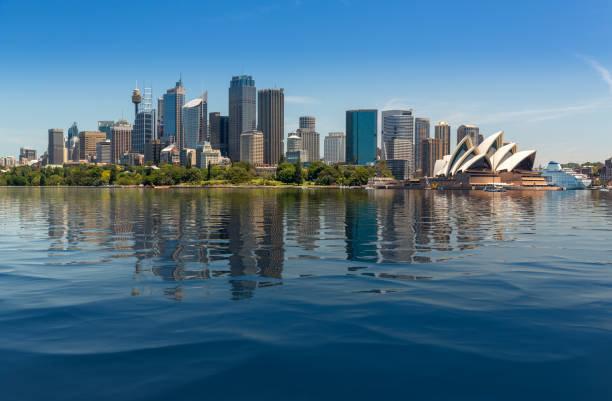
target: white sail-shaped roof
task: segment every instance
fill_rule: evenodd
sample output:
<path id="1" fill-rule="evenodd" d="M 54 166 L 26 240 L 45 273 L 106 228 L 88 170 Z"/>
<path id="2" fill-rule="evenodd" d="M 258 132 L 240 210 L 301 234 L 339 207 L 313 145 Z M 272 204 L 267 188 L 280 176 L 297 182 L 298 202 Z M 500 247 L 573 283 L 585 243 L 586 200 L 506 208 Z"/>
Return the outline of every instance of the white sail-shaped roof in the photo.
<path id="1" fill-rule="evenodd" d="M 487 154 L 490 156 L 503 146 L 503 138 L 504 132 L 500 131 L 494 134 L 493 134 L 488 137 L 479 145 L 478 144 L 478 149 L 480 154 Z"/>
<path id="2" fill-rule="evenodd" d="M 486 153 L 482 153 L 473 157 L 469 160 L 467 161 L 462 164 L 458 171 L 460 172 L 464 172 L 477 165 L 483 163 L 486 165 L 488 170 L 491 170 L 491 163 Z"/>
<path id="3" fill-rule="evenodd" d="M 535 161 L 536 150 L 528 150 L 526 151 L 522 151 L 514 154 L 499 165 L 497 171 L 501 172 L 506 171 L 512 171 L 521 165 L 521 169 L 526 170 L 531 170 Z"/>
<path id="4" fill-rule="evenodd" d="M 463 156 L 474 147 L 471 140 L 470 136 L 465 136 L 459 143 L 455 149 L 450 156 L 448 161 L 443 175 L 447 176 L 452 175 L 451 171 L 455 164 L 457 164 L 458 160 L 462 158 L 465 159 Z"/>
<path id="5" fill-rule="evenodd" d="M 490 159 L 492 164 L 493 171 L 497 171 L 497 167 L 503 162 L 505 157 L 509 155 L 508 157 L 513 154 L 517 153 L 517 143 L 508 143 L 496 151 Z"/>
<path id="6" fill-rule="evenodd" d="M 457 173 L 464 163 L 469 162 L 472 158 L 478 154 L 478 148 L 474 146 L 473 146 L 457 160 L 451 168 L 450 170 L 450 174 L 451 176 L 456 174 Z"/>

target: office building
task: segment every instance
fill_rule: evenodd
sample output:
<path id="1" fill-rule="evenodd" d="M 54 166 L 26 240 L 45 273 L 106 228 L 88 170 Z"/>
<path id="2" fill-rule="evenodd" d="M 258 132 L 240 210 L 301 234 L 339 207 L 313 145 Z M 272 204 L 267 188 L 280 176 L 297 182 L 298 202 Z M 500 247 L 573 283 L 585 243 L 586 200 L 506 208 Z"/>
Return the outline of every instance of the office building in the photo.
<path id="1" fill-rule="evenodd" d="M 229 116 L 221 116 L 219 112 L 214 112 L 209 114 L 210 140 L 210 144 L 213 149 L 218 149 L 221 153 L 222 156 L 227 157 L 228 155 L 228 145 L 229 123 Z"/>
<path id="2" fill-rule="evenodd" d="M 158 138 L 149 142 L 145 143 L 145 147 L 144 160 L 145 163 L 151 163 L 152 165 L 156 165 L 160 164 L 160 159 L 161 151 L 163 148 L 163 144 Z"/>
<path id="3" fill-rule="evenodd" d="M 167 164 L 180 165 L 180 152 L 175 144 L 170 144 L 162 149 L 160 153 L 160 164 Z"/>
<path id="4" fill-rule="evenodd" d="M 305 130 L 317 131 L 316 130 L 316 118 L 312 116 L 301 116 L 299 119 L 299 128 Z"/>
<path id="5" fill-rule="evenodd" d="M 357 165 L 367 165 L 376 163 L 377 139 L 377 110 L 373 109 L 363 109 L 361 110 L 350 110 L 346 112 L 346 159 L 347 163 Z"/>
<path id="6" fill-rule="evenodd" d="M 195 149 L 199 143 L 203 143 L 206 139 L 208 130 L 207 127 L 207 119 L 208 115 L 207 108 L 207 91 L 202 96 L 189 102 L 183 106 L 182 110 L 184 144 L 184 147 L 191 149 Z"/>
<path id="7" fill-rule="evenodd" d="M 288 136 L 287 140 L 287 144 L 286 161 L 290 163 L 294 163 L 298 161 L 302 162 L 306 162 L 308 159 L 307 151 L 304 150 L 301 137 L 294 133 Z"/>
<path id="8" fill-rule="evenodd" d="M 141 96 L 139 91 L 135 88 L 132 100 L 135 105 L 135 118 L 131 138 L 131 151 L 143 154 L 145 153 L 145 144 L 155 139 L 157 126 L 156 119 L 156 112 L 152 105 L 152 88 L 144 88 Z"/>
<path id="9" fill-rule="evenodd" d="M 96 162 L 100 163 L 111 164 L 111 140 L 104 140 L 106 141 L 96 143 Z"/>
<path id="10" fill-rule="evenodd" d="M 19 163 L 22 164 L 29 164 L 27 163 L 33 161 L 37 160 L 37 153 L 35 149 L 28 147 L 22 147 L 21 149 L 20 147 Z"/>
<path id="11" fill-rule="evenodd" d="M 110 130 L 114 123 L 114 121 L 98 121 L 98 131 L 100 132 L 104 132 L 106 135 L 106 139 L 110 140 L 111 138 L 111 134 Z M 80 138 L 80 133 L 79 135 L 79 140 Z"/>
<path id="12" fill-rule="evenodd" d="M 324 160 L 326 164 L 344 163 L 346 159 L 345 157 L 346 151 L 346 135 L 342 132 L 331 132 L 324 138 Z"/>
<path id="13" fill-rule="evenodd" d="M 228 146 L 228 156 L 232 161 L 236 161 L 240 160 L 241 148 L 241 134 L 245 132 L 255 130 L 256 128 L 256 93 L 255 82 L 251 76 L 245 75 L 232 77 L 229 90 L 229 123 Z"/>
<path id="14" fill-rule="evenodd" d="M 472 144 L 476 145 L 480 144 L 482 138 L 479 133 L 479 128 L 475 126 L 471 125 L 460 125 L 457 130 L 457 145 L 462 141 L 464 137 L 469 136 L 471 139 Z"/>
<path id="15" fill-rule="evenodd" d="M 434 177 L 434 172 L 435 162 L 440 159 L 442 159 L 444 155 L 443 150 L 444 145 L 442 139 L 432 138 L 426 138 L 422 140 L 421 149 L 422 170 L 423 176 L 428 177 Z"/>
<path id="16" fill-rule="evenodd" d="M 196 164 L 196 149 L 184 148 L 179 151 L 180 157 L 180 165 L 183 166 L 195 166 Z"/>
<path id="17" fill-rule="evenodd" d="M 423 169 L 421 155 L 422 157 L 421 147 L 422 141 L 430 137 L 430 123 L 429 119 L 425 118 L 418 117 L 414 119 L 415 135 L 415 171 L 422 171 Z"/>
<path id="18" fill-rule="evenodd" d="M 266 89 L 258 91 L 258 130 L 262 132 L 264 136 L 264 164 L 270 165 L 274 165 L 278 163 L 283 153 L 284 147 L 284 90 L 282 89 Z"/>
<path id="19" fill-rule="evenodd" d="M 118 164 L 121 162 L 121 156 L 125 153 L 129 153 L 131 146 L 131 142 L 132 126 L 125 119 L 121 119 L 111 127 L 111 163 Z"/>
<path id="20" fill-rule="evenodd" d="M 134 152 L 126 152 L 120 156 L 120 164 L 125 165 L 140 166 L 144 165 L 144 155 Z"/>
<path id="21" fill-rule="evenodd" d="M 179 79 L 174 87 L 168 90 L 163 96 L 163 107 L 162 124 L 163 137 L 159 137 L 165 144 L 176 143 L 179 150 L 184 147 L 184 143 L 182 119 L 182 107 L 184 106 L 186 93 L 182 83 L 182 79 Z"/>
<path id="22" fill-rule="evenodd" d="M 414 152 L 414 115 L 412 110 L 387 110 L 381 112 L 382 120 L 382 140 L 383 154 L 392 173 L 397 179 L 402 180 L 413 177 L 416 165 L 416 160 Z"/>
<path id="23" fill-rule="evenodd" d="M 442 121 L 435 125 L 435 139 L 438 139 L 442 141 L 442 149 L 443 155 L 450 154 L 450 148 L 451 126 L 446 122 Z"/>
<path id="24" fill-rule="evenodd" d="M 208 168 L 209 165 L 212 166 L 221 164 L 229 162 L 228 158 L 222 156 L 220 151 L 217 149 L 213 149 L 209 142 L 206 142 L 197 146 L 196 153 L 196 161 L 195 166 L 201 169 Z"/>
<path id="25" fill-rule="evenodd" d="M 72 125 L 68 130 L 68 147 L 70 148 L 74 148 L 78 143 L 78 139 L 79 133 L 77 125 L 76 121 L 75 123 L 74 121 Z"/>
<path id="26" fill-rule="evenodd" d="M 61 165 L 65 162 L 64 157 L 64 138 L 62 129 L 48 129 L 48 164 L 53 165 Z"/>
<path id="27" fill-rule="evenodd" d="M 263 133 L 256 130 L 251 130 L 243 133 L 240 138 L 240 153 L 239 160 L 248 162 L 256 166 L 263 164 Z"/>
<path id="28" fill-rule="evenodd" d="M 96 156 L 96 144 L 103 141 L 107 140 L 106 133 L 99 131 L 83 131 L 79 133 L 79 160 L 89 160 L 90 156 Z"/>
<path id="29" fill-rule="evenodd" d="M 302 162 L 312 162 L 320 160 L 320 137 L 319 133 L 309 128 L 299 128 L 296 133 L 296 134 L 302 138 L 302 148 L 305 152 L 306 159 Z"/>

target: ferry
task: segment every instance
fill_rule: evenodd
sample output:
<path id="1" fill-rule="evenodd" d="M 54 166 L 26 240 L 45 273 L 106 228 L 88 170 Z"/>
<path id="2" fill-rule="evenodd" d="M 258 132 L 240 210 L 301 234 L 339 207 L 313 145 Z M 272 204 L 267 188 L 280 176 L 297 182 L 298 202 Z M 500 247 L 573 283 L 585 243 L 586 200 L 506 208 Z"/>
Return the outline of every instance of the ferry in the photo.
<path id="1" fill-rule="evenodd" d="M 483 191 L 488 192 L 505 192 L 507 191 L 505 187 L 499 184 L 488 184 L 484 186 Z"/>

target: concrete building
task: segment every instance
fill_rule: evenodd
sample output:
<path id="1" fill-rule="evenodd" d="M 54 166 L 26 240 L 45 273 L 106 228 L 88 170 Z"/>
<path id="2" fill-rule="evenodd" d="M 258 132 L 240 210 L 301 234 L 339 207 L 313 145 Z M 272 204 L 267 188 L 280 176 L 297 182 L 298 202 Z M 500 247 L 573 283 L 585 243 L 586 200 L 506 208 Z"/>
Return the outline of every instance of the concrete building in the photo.
<path id="1" fill-rule="evenodd" d="M 442 149 L 443 155 L 450 154 L 450 148 L 451 126 L 446 122 L 442 121 L 435 125 L 435 133 L 434 138 L 442 141 Z"/>
<path id="2" fill-rule="evenodd" d="M 481 141 L 481 137 L 479 133 L 479 128 L 475 126 L 471 125 L 460 125 L 457 130 L 457 145 L 462 141 L 464 137 L 469 136 L 473 145 L 477 146 Z"/>
<path id="3" fill-rule="evenodd" d="M 205 91 L 202 96 L 189 102 L 182 107 L 183 133 L 185 143 L 184 144 L 185 148 L 195 149 L 198 145 L 206 140 L 208 130 L 207 125 L 207 119 L 208 115 L 207 108 L 207 94 Z"/>
<path id="4" fill-rule="evenodd" d="M 177 148 L 176 144 L 170 144 L 161 150 L 160 155 L 160 164 L 167 164 L 180 165 L 180 153 Z"/>
<path id="5" fill-rule="evenodd" d="M 433 177 L 434 175 L 435 162 L 440 159 L 444 156 L 443 149 L 444 145 L 442 139 L 430 138 L 422 139 L 421 150 L 422 170 L 423 176 L 428 177 Z"/>
<path id="6" fill-rule="evenodd" d="M 422 157 L 421 147 L 422 141 L 430 137 L 430 123 L 429 119 L 425 118 L 418 117 L 414 119 L 415 135 L 415 172 L 423 170 L 422 160 L 421 155 Z"/>
<path id="7" fill-rule="evenodd" d="M 64 138 L 62 129 L 49 129 L 48 132 L 48 164 L 53 165 L 63 165 L 65 161 L 64 158 Z"/>
<path id="8" fill-rule="evenodd" d="M 303 148 L 302 142 L 302 138 L 294 133 L 288 136 L 287 140 L 287 144 L 286 161 L 290 163 L 294 163 L 298 161 L 303 162 L 307 161 L 308 157 L 307 152 Z"/>
<path id="9" fill-rule="evenodd" d="M 37 153 L 35 149 L 28 147 L 23 147 L 21 148 L 20 149 L 19 160 L 19 164 L 28 164 L 28 162 L 35 161 L 37 160 Z"/>
<path id="10" fill-rule="evenodd" d="M 209 128 L 210 126 L 209 136 L 210 146 L 214 149 L 220 150 L 222 156 L 227 157 L 228 153 L 228 140 L 229 120 L 229 116 L 221 116 L 219 112 L 209 113 Z"/>
<path id="11" fill-rule="evenodd" d="M 299 119 L 299 128 L 305 130 L 317 131 L 316 130 L 316 118 L 312 116 L 301 116 Z"/>
<path id="12" fill-rule="evenodd" d="M 264 164 L 271 165 L 276 165 L 283 154 L 284 146 L 284 90 L 282 89 L 266 89 L 258 91 L 258 130 L 262 132 L 264 136 Z"/>
<path id="13" fill-rule="evenodd" d="M 204 142 L 206 143 L 198 145 L 196 152 L 196 161 L 195 166 L 202 169 L 208 168 L 209 165 L 213 166 L 222 164 L 230 162 L 228 158 L 222 156 L 220 151 L 217 149 L 213 149 L 209 142 Z"/>
<path id="14" fill-rule="evenodd" d="M 118 164 L 121 162 L 121 157 L 124 153 L 128 153 L 131 148 L 131 142 L 132 128 L 131 124 L 124 119 L 121 119 L 111 127 L 111 163 Z"/>
<path id="15" fill-rule="evenodd" d="M 255 166 L 263 164 L 264 160 L 263 150 L 264 144 L 263 133 L 256 130 L 251 130 L 243 133 L 240 138 L 240 155 L 239 160 L 249 162 Z"/>
<path id="16" fill-rule="evenodd" d="M 346 135 L 342 132 L 331 132 L 324 138 L 324 160 L 326 164 L 344 163 L 346 160 Z"/>
<path id="17" fill-rule="evenodd" d="M 304 162 L 312 162 L 320 160 L 320 137 L 319 133 L 309 128 L 299 128 L 296 133 L 296 134 L 302 138 L 302 148 L 305 152 L 304 156 L 306 157 L 306 160 L 301 160 Z"/>
<path id="18" fill-rule="evenodd" d="M 256 128 L 256 93 L 255 82 L 251 76 L 245 75 L 232 77 L 229 90 L 229 122 L 228 145 L 228 156 L 232 161 L 236 161 L 240 160 L 241 148 L 241 134 L 245 132 L 255 130 Z"/>
<path id="19" fill-rule="evenodd" d="M 169 89 L 163 96 L 163 108 L 162 123 L 161 121 L 163 136 L 160 138 L 164 144 L 176 143 L 178 149 L 182 149 L 184 146 L 183 127 L 182 120 L 182 108 L 185 103 L 185 99 L 186 93 L 181 79 L 178 80 L 173 88 Z"/>
<path id="20" fill-rule="evenodd" d="M 145 144 L 145 148 L 144 159 L 145 163 L 150 163 L 154 165 L 160 164 L 160 160 L 161 150 L 163 149 L 163 145 L 160 140 L 156 139 Z"/>
<path id="21" fill-rule="evenodd" d="M 96 162 L 100 163 L 111 164 L 111 140 L 104 140 L 106 141 L 96 143 Z"/>
<path id="22" fill-rule="evenodd" d="M 382 118 L 382 139 L 383 153 L 389 167 L 395 177 L 400 180 L 407 179 L 413 177 L 416 165 L 414 137 L 414 115 L 412 110 L 387 110 L 381 112 Z"/>
<path id="23" fill-rule="evenodd" d="M 103 141 L 107 140 L 107 136 L 105 132 L 97 131 L 83 131 L 79 133 L 79 160 L 88 160 L 92 156 L 96 156 L 97 149 L 96 148 L 96 144 Z"/>
<path id="24" fill-rule="evenodd" d="M 141 154 L 136 152 L 127 152 L 123 154 L 122 154 L 120 158 L 120 163 L 123 165 L 127 165 L 140 166 L 144 165 L 144 155 Z"/>
<path id="25" fill-rule="evenodd" d="M 184 148 L 179 151 L 180 153 L 180 165 L 183 166 L 195 166 L 196 164 L 196 149 Z"/>

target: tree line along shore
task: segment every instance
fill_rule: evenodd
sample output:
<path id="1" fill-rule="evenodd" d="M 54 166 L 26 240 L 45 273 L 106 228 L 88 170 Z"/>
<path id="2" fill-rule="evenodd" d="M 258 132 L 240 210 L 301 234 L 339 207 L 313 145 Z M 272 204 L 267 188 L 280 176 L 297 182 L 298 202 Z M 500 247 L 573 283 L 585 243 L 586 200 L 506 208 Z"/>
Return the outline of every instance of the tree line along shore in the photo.
<path id="1" fill-rule="evenodd" d="M 238 162 L 223 166 L 210 166 L 204 169 L 188 166 L 182 166 L 165 164 L 158 167 L 152 166 L 83 165 L 59 167 L 42 167 L 20 166 L 0 171 L 0 186 L 106 186 L 110 185 L 125 186 L 143 185 L 148 186 L 199 185 L 247 185 L 270 186 L 290 185 L 345 186 L 364 186 L 371 177 L 393 177 L 385 162 L 381 161 L 374 166 L 328 165 L 321 162 L 313 162 L 306 168 L 299 162 L 293 163 L 281 162 L 277 167 L 275 172 L 258 173 L 253 165 L 247 162 Z"/>

